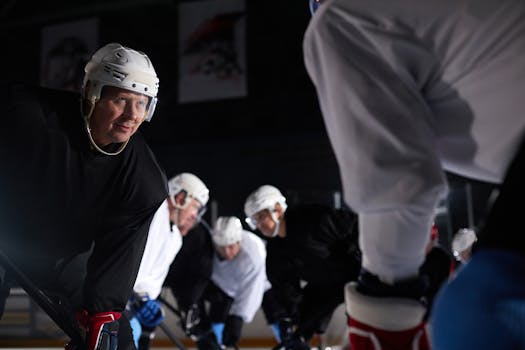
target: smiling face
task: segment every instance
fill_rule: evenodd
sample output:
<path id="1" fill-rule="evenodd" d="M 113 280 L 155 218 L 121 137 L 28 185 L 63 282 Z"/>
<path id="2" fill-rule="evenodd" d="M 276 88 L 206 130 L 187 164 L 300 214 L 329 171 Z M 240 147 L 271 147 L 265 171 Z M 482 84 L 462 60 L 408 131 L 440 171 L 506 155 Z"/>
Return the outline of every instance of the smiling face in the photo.
<path id="1" fill-rule="evenodd" d="M 121 143 L 125 142 L 135 133 L 145 117 L 149 100 L 147 96 L 116 87 L 107 86 L 103 89 L 100 100 L 96 104 L 89 122 L 89 125 L 93 139 L 98 146 L 105 146 L 111 143 Z"/>

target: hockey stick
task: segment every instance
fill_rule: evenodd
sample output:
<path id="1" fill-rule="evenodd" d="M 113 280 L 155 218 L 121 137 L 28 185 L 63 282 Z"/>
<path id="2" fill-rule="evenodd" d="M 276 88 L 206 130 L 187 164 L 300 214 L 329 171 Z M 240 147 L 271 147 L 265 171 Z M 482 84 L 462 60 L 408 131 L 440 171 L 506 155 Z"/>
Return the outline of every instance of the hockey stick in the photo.
<path id="1" fill-rule="evenodd" d="M 208 232 L 211 233 L 212 229 L 211 227 L 206 220 L 202 219 L 200 219 L 199 223 L 203 225 Z"/>
<path id="2" fill-rule="evenodd" d="M 164 322 L 160 322 L 159 326 L 163 332 L 167 335 L 170 340 L 173 341 L 180 350 L 186 350 L 184 346 L 176 336 L 171 331 Z"/>
<path id="3" fill-rule="evenodd" d="M 173 312 L 177 317 L 182 318 L 182 315 L 180 311 L 176 308 L 160 295 L 156 298 L 161 302 Z"/>
<path id="4" fill-rule="evenodd" d="M 17 268 L 9 258 L 0 250 L 0 263 L 10 275 L 14 277 L 16 281 L 25 291 L 42 309 L 71 339 L 78 347 L 75 349 L 80 350 L 85 349 L 85 341 L 79 330 L 71 321 L 72 321 L 67 315 L 65 309 L 58 304 L 51 300 L 52 299 L 30 281 L 21 270 Z"/>
<path id="5" fill-rule="evenodd" d="M 171 332 L 164 322 L 162 322 L 159 326 L 168 337 L 171 340 L 182 350 L 185 350 L 185 348 L 175 335 Z M 157 298 L 158 302 L 159 301 L 163 304 L 171 311 L 180 319 L 182 319 L 182 315 L 180 311 L 176 308 L 169 302 L 163 297 L 160 294 Z"/>

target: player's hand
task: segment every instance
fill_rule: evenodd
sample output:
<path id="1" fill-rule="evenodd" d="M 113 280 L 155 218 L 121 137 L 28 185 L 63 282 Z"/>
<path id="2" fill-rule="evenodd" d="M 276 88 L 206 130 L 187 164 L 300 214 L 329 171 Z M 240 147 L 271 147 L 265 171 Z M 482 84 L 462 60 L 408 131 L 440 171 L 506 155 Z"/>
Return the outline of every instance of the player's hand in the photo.
<path id="1" fill-rule="evenodd" d="M 193 304 L 183 313 L 181 321 L 182 322 L 182 326 L 186 334 L 191 337 L 195 335 L 196 331 L 201 320 L 200 315 L 199 308 L 197 304 Z"/>
<path id="2" fill-rule="evenodd" d="M 86 342 L 87 350 L 116 350 L 118 346 L 119 319 L 121 318 L 121 313 L 117 312 L 102 312 L 89 315 L 86 310 L 77 313 L 77 320 L 80 327 L 85 331 L 86 337 L 85 336 Z"/>
<path id="3" fill-rule="evenodd" d="M 148 327 L 155 327 L 162 322 L 165 316 L 162 308 L 157 300 L 151 300 L 147 294 L 145 295 L 136 295 L 132 297 L 132 308 L 134 312 L 134 316 L 138 319 L 141 324 Z"/>
<path id="4" fill-rule="evenodd" d="M 276 346 L 273 350 L 309 350 L 310 348 L 303 338 L 294 331 L 294 324 L 290 318 L 283 318 L 278 321 L 278 323 L 281 339 L 281 343 Z"/>

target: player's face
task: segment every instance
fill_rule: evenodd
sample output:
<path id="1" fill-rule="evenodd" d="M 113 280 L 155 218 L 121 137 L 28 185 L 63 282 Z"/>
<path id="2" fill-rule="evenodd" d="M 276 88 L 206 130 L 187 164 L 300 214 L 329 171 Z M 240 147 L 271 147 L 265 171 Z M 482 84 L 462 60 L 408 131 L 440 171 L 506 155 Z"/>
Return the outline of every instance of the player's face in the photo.
<path id="1" fill-rule="evenodd" d="M 240 244 L 241 243 L 237 242 L 235 243 L 230 245 L 224 246 L 217 246 L 216 248 L 218 253 L 223 259 L 228 260 L 233 260 L 238 254 L 240 250 Z"/>
<path id="2" fill-rule="evenodd" d="M 119 88 L 110 86 L 105 86 L 100 99 L 96 104 L 89 125 L 92 136 L 97 145 L 101 146 L 105 146 L 111 143 L 121 143 L 127 141 L 136 132 L 146 115 L 149 98 L 144 95 Z"/>
<path id="3" fill-rule="evenodd" d="M 190 202 L 183 208 L 178 210 L 178 216 L 176 222 L 177 222 L 177 226 L 182 236 L 185 236 L 193 227 L 196 224 L 199 212 L 202 206 L 195 198 L 191 198 Z"/>
<path id="4" fill-rule="evenodd" d="M 274 221 L 270 212 L 268 209 L 267 209 L 260 211 L 253 215 L 253 218 L 256 223 L 258 229 L 259 229 L 261 233 L 267 237 L 272 237 L 272 235 L 274 231 L 276 226 L 276 222 Z"/>

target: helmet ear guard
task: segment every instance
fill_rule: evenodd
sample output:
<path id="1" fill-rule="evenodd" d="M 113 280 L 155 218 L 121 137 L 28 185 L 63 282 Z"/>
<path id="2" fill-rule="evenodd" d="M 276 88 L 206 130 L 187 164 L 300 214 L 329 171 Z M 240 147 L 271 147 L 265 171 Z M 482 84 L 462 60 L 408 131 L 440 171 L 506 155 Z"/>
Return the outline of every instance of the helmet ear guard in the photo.
<path id="1" fill-rule="evenodd" d="M 183 209 L 190 203 L 191 199 L 196 199 L 201 205 L 198 215 L 199 219 L 206 212 L 206 205 L 209 199 L 209 190 L 203 182 L 195 175 L 191 173 L 182 173 L 170 179 L 168 182 L 169 195 L 172 201 L 172 204 L 180 209 Z M 185 192 L 185 197 L 182 206 L 177 204 L 174 197 L 181 192 Z"/>
<path id="2" fill-rule="evenodd" d="M 141 52 L 123 46 L 117 43 L 110 43 L 99 49 L 92 57 L 84 68 L 85 74 L 82 86 L 82 93 L 84 98 L 92 104 L 96 103 L 100 98 L 104 86 L 112 86 L 142 94 L 149 97 L 148 109 L 144 120 L 150 121 L 154 113 L 157 102 L 157 96 L 159 85 L 159 80 L 151 62 L 147 55 Z M 89 89 L 86 88 L 89 82 Z"/>
<path id="3" fill-rule="evenodd" d="M 253 217 L 255 214 L 263 210 L 269 210 L 273 220 L 277 223 L 279 221 L 275 212 L 275 205 L 279 204 L 281 207 L 284 214 L 287 208 L 286 199 L 278 189 L 271 185 L 263 185 L 258 188 L 247 197 L 244 207 L 244 211 L 246 216 L 245 220 L 252 230 L 255 230 L 257 226 L 256 221 Z"/>
<path id="4" fill-rule="evenodd" d="M 246 224 L 250 227 L 251 230 L 255 230 L 257 229 L 257 225 L 255 219 L 254 221 L 252 217 L 246 217 L 245 220 Z"/>
<path id="5" fill-rule="evenodd" d="M 195 197 L 188 195 L 188 193 L 184 190 L 180 190 L 177 194 L 173 195 L 169 195 L 169 201 L 170 199 L 172 205 L 177 209 L 184 209 L 191 203 L 191 199 L 196 199 Z M 201 205 L 201 206 L 198 211 L 197 216 L 197 222 L 200 222 L 203 216 L 207 211 L 207 209 L 206 205 Z M 180 193 L 184 193 L 184 196 L 183 203 L 179 205 L 177 202 L 176 198 Z M 197 200 L 198 202 L 202 204 L 198 199 Z"/>

